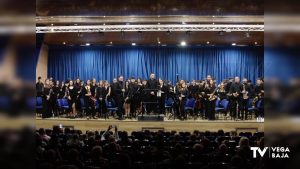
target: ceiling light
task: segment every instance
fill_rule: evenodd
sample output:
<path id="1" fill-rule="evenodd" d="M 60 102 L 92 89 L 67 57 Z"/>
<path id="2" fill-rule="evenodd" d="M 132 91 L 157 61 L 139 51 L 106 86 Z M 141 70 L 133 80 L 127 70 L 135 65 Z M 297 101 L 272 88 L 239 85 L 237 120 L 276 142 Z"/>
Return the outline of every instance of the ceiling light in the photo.
<path id="1" fill-rule="evenodd" d="M 223 36 L 225 32 L 223 31 L 219 31 L 218 34 L 219 36 Z"/>
<path id="2" fill-rule="evenodd" d="M 210 42 L 208 41 L 205 43 L 210 44 Z"/>
<path id="3" fill-rule="evenodd" d="M 84 45 L 89 46 L 90 46 L 90 43 L 87 43 Z"/>
<path id="4" fill-rule="evenodd" d="M 158 45 L 159 44 L 162 42 L 158 41 Z"/>
<path id="5" fill-rule="evenodd" d="M 63 42 L 63 45 L 67 44 L 65 43 L 67 42 Z"/>
<path id="6" fill-rule="evenodd" d="M 246 32 L 245 35 L 246 39 L 247 38 L 251 37 L 249 32 Z"/>
<path id="7" fill-rule="evenodd" d="M 255 46 L 256 45 L 259 43 L 255 42 Z"/>
<path id="8" fill-rule="evenodd" d="M 166 35 L 170 35 L 171 33 L 171 31 L 169 29 L 166 33 L 168 34 Z"/>
<path id="9" fill-rule="evenodd" d="M 135 46 L 136 46 L 136 43 L 133 43 L 130 45 Z"/>
<path id="10" fill-rule="evenodd" d="M 114 43 L 112 42 L 111 40 L 110 44 Z"/>
<path id="11" fill-rule="evenodd" d="M 232 43 L 232 46 L 236 46 L 236 43 Z"/>
<path id="12" fill-rule="evenodd" d="M 182 46 L 186 46 L 186 42 L 185 41 L 181 41 L 180 45 Z"/>

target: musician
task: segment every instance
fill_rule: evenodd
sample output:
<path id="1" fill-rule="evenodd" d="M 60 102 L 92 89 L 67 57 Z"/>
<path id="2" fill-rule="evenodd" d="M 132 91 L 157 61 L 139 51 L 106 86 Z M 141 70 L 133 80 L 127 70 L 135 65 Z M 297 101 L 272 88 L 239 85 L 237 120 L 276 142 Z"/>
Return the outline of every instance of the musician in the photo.
<path id="1" fill-rule="evenodd" d="M 206 118 L 209 120 L 215 120 L 215 103 L 217 98 L 216 97 L 216 86 L 215 82 L 211 77 L 209 81 L 207 80 L 205 84 L 204 91 L 205 94 L 204 95 L 205 113 Z"/>
<path id="2" fill-rule="evenodd" d="M 256 85 L 254 87 L 254 96 L 260 98 L 262 98 L 264 94 L 264 89 L 263 80 L 260 78 L 258 78 L 256 82 Z"/>
<path id="3" fill-rule="evenodd" d="M 119 76 L 119 80 L 116 79 L 118 78 L 114 78 L 113 81 L 112 86 L 111 84 L 112 97 L 114 100 L 118 108 L 117 115 L 118 115 L 118 119 L 121 120 L 123 118 L 124 108 L 123 109 L 124 98 L 123 94 L 125 91 L 125 89 L 123 87 L 123 76 L 121 76 L 123 75 Z"/>
<path id="4" fill-rule="evenodd" d="M 42 116 L 42 118 L 46 118 L 51 117 L 52 113 L 52 108 L 50 102 L 50 97 L 52 93 L 52 88 L 51 88 L 49 79 L 46 79 L 45 82 L 44 88 L 42 94 L 41 93 L 43 100 L 43 104 L 44 110 Z"/>
<path id="5" fill-rule="evenodd" d="M 196 99 L 198 94 L 199 94 L 199 86 L 197 85 L 195 80 L 192 80 L 191 84 L 188 88 L 189 92 L 189 97 L 192 97 Z"/>
<path id="6" fill-rule="evenodd" d="M 132 77 L 129 84 L 128 93 L 126 99 L 130 104 L 130 118 L 136 116 L 137 104 L 137 94 L 139 87 L 135 79 L 133 78 Z"/>
<path id="7" fill-rule="evenodd" d="M 176 89 L 176 94 L 179 105 L 177 106 L 179 106 L 177 110 L 178 114 L 177 113 L 178 118 L 182 120 L 186 117 L 184 109 L 188 95 L 189 94 L 186 82 L 184 80 L 180 80 L 180 81 L 177 88 Z"/>
<path id="8" fill-rule="evenodd" d="M 94 98 L 96 95 L 96 93 L 97 83 L 95 78 L 93 78 L 91 84 L 91 93 Z"/>
<path id="9" fill-rule="evenodd" d="M 100 111 L 99 109 L 100 114 L 105 115 L 107 113 L 107 109 L 105 101 L 110 94 L 110 87 L 108 82 L 106 81 L 100 81 L 99 84 L 98 88 L 96 90 L 96 97 L 98 100 Z"/>
<path id="10" fill-rule="evenodd" d="M 252 105 L 254 107 L 256 106 L 258 101 L 261 100 L 263 105 L 264 103 L 264 99 L 263 101 L 264 95 L 264 82 L 262 78 L 258 78 L 256 81 L 256 84 L 254 88 L 254 97 Z M 262 116 L 263 118 L 264 114 L 263 110 L 259 110 L 256 115 L 257 116 Z"/>
<path id="11" fill-rule="evenodd" d="M 128 98 L 129 86 L 129 82 L 130 84 L 131 79 L 127 79 L 129 80 L 125 81 L 125 88 L 124 86 L 125 91 L 124 96 L 125 96 L 124 105 L 125 113 L 125 117 L 129 118 L 130 110 L 130 102 Z"/>
<path id="12" fill-rule="evenodd" d="M 69 105 L 71 109 L 70 114 L 69 112 L 69 116 L 72 118 L 75 118 L 76 116 L 76 110 L 75 105 L 78 93 L 78 92 L 73 84 L 73 81 L 71 80 L 69 81 L 68 92 L 68 97 L 67 97 Z"/>
<path id="13" fill-rule="evenodd" d="M 241 117 L 240 113 L 241 113 L 240 109 L 241 105 L 241 91 L 243 90 L 243 86 L 240 82 L 240 78 L 239 77 L 235 77 L 234 80 L 235 81 L 231 84 L 229 92 L 229 97 L 231 98 L 232 102 L 230 109 L 232 114 L 230 115 L 235 119 L 237 115 L 239 119 Z"/>
<path id="14" fill-rule="evenodd" d="M 159 104 L 159 108 L 160 114 L 165 114 L 165 106 L 166 92 L 168 92 L 168 90 L 165 85 L 163 80 L 159 78 L 159 85 L 158 94 Z"/>
<path id="15" fill-rule="evenodd" d="M 57 104 L 56 102 L 59 97 L 60 91 L 61 86 L 60 88 L 60 82 L 57 80 L 52 88 L 52 93 L 51 98 L 50 98 L 53 111 L 55 115 L 58 115 L 58 109 Z"/>
<path id="16" fill-rule="evenodd" d="M 149 102 L 156 102 L 157 100 L 157 91 L 159 88 L 159 84 L 158 80 L 155 79 L 155 75 L 154 73 L 150 73 L 150 77 L 146 84 L 146 89 L 150 90 L 147 93 L 147 100 L 149 100 Z M 154 104 L 148 104 L 147 107 L 147 109 L 149 113 L 157 111 L 156 110 L 156 105 Z"/>
<path id="17" fill-rule="evenodd" d="M 225 89 L 225 83 L 223 82 L 221 82 L 218 89 L 217 90 L 217 95 L 220 100 L 227 99 L 227 93 Z"/>
<path id="18" fill-rule="evenodd" d="M 241 95 L 242 93 L 241 100 L 241 106 L 240 108 L 242 117 L 240 118 L 243 120 L 247 120 L 248 112 L 248 105 L 250 94 L 251 93 L 250 86 L 249 86 L 247 78 L 243 78 L 242 83 L 242 88 Z"/>
<path id="19" fill-rule="evenodd" d="M 82 89 L 81 94 L 82 97 L 83 95 L 85 106 L 86 106 L 87 114 L 86 112 L 87 118 L 88 120 L 91 117 L 95 119 L 96 118 L 95 115 L 95 103 L 93 99 L 92 100 L 91 86 L 91 82 L 92 81 L 88 80 L 87 79 L 86 84 Z"/>
<path id="20" fill-rule="evenodd" d="M 42 82 L 42 79 L 39 75 L 38 80 L 38 82 L 36 84 L 36 95 L 37 97 L 41 97 L 43 95 L 44 85 Z"/>

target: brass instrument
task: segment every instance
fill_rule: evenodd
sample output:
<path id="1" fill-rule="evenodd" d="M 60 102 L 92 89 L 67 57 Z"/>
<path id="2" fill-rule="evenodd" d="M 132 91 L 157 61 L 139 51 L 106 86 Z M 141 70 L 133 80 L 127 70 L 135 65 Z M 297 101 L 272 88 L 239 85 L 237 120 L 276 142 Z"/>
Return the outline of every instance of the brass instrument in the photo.
<path id="1" fill-rule="evenodd" d="M 249 98 L 248 93 L 248 91 L 246 91 L 246 86 L 247 85 L 243 84 L 243 89 L 242 93 L 243 95 L 243 99 L 245 99 L 245 100 Z"/>
<path id="2" fill-rule="evenodd" d="M 90 100 L 92 100 L 94 107 L 96 104 L 97 99 L 91 95 L 91 93 L 90 86 L 86 86 L 87 93 L 89 97 Z"/>
<path id="3" fill-rule="evenodd" d="M 218 90 L 216 90 L 212 93 L 211 94 L 208 99 L 210 101 L 215 101 L 213 100 L 217 99 L 216 91 Z"/>

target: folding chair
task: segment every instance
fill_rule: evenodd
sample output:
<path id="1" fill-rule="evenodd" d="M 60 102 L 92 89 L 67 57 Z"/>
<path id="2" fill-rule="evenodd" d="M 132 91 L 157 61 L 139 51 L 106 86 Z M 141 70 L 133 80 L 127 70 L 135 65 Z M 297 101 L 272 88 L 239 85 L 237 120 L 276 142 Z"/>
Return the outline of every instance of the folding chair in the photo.
<path id="1" fill-rule="evenodd" d="M 170 120 L 173 116 L 174 121 L 175 119 L 175 115 L 173 107 L 174 103 L 174 100 L 170 97 L 169 97 L 165 99 L 165 109 L 168 110 L 169 114 L 170 114 L 169 118 Z"/>
<path id="2" fill-rule="evenodd" d="M 194 114 L 195 105 L 196 101 L 194 98 L 188 98 L 186 101 L 185 105 L 184 106 L 184 111 L 187 119 L 187 112 L 191 112 L 190 111 Z"/>

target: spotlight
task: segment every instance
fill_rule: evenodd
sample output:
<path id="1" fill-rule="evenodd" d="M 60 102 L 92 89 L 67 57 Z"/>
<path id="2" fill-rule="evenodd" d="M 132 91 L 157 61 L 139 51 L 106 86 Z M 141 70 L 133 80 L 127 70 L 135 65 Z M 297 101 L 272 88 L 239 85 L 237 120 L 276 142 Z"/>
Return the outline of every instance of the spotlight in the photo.
<path id="1" fill-rule="evenodd" d="M 205 43 L 210 44 L 210 42 L 208 41 Z"/>
<path id="2" fill-rule="evenodd" d="M 169 30 L 166 32 L 168 36 L 171 35 L 171 31 Z"/>
<path id="3" fill-rule="evenodd" d="M 89 46 L 90 46 L 90 43 L 87 43 L 84 45 Z"/>
<path id="4" fill-rule="evenodd" d="M 111 44 L 113 44 L 112 40 L 110 43 Z"/>
<path id="5" fill-rule="evenodd" d="M 130 45 L 135 46 L 136 46 L 136 43 L 133 43 Z"/>
<path id="6" fill-rule="evenodd" d="M 246 32 L 245 35 L 246 38 L 250 38 L 251 36 L 249 32 Z"/>
<path id="7" fill-rule="evenodd" d="M 236 43 L 232 43 L 232 46 L 236 46 Z"/>
<path id="8" fill-rule="evenodd" d="M 63 42 L 63 45 L 67 44 L 65 43 L 67 42 Z"/>
<path id="9" fill-rule="evenodd" d="M 219 36 L 223 36 L 225 32 L 223 31 L 219 31 L 218 34 Z"/>
<path id="10" fill-rule="evenodd" d="M 180 45 L 182 46 L 186 46 L 186 42 L 185 41 L 181 41 Z"/>
<path id="11" fill-rule="evenodd" d="M 51 23 L 51 27 L 52 26 L 55 24 Z"/>
<path id="12" fill-rule="evenodd" d="M 158 41 L 158 45 L 159 44 L 162 42 Z"/>
<path id="13" fill-rule="evenodd" d="M 121 31 L 121 36 L 124 37 L 125 35 L 125 33 L 122 29 Z"/>
<path id="14" fill-rule="evenodd" d="M 259 43 L 256 42 L 253 44 L 257 45 Z"/>

